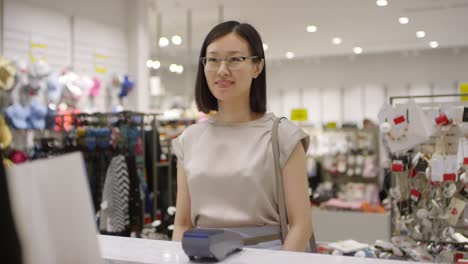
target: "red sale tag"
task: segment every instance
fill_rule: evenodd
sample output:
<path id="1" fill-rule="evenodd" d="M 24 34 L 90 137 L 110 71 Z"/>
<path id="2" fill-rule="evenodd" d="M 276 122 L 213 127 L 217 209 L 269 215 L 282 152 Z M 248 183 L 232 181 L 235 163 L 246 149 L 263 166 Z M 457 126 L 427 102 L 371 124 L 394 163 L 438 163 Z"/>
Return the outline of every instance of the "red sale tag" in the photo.
<path id="1" fill-rule="evenodd" d="M 412 189 L 410 193 L 412 193 L 410 194 L 416 197 L 420 197 L 421 195 L 422 194 L 418 191 L 414 189 Z"/>
<path id="2" fill-rule="evenodd" d="M 395 172 L 402 172 L 403 170 L 403 164 L 401 163 L 395 163 L 395 161 L 392 165 L 392 171 Z"/>
<path id="3" fill-rule="evenodd" d="M 463 253 L 456 253 L 454 256 L 454 261 L 457 262 L 458 260 L 463 258 L 464 257 Z"/>
<path id="4" fill-rule="evenodd" d="M 435 119 L 436 124 L 439 125 L 446 125 L 450 123 L 449 119 L 448 118 L 445 114 L 442 114 L 436 118 Z"/>
<path id="5" fill-rule="evenodd" d="M 443 181 L 456 181 L 456 174 L 452 173 L 448 174 L 444 174 L 443 177 Z"/>
<path id="6" fill-rule="evenodd" d="M 468 165 L 468 157 L 465 157 L 463 163 L 464 165 Z"/>
<path id="7" fill-rule="evenodd" d="M 398 117 L 397 117 L 393 120 L 395 125 L 397 125 L 401 123 L 405 122 L 405 118 L 404 116 L 400 116 Z"/>
<path id="8" fill-rule="evenodd" d="M 414 201 L 418 201 L 421 195 L 422 194 L 418 191 L 414 189 L 411 189 L 410 194 L 410 198 Z"/>

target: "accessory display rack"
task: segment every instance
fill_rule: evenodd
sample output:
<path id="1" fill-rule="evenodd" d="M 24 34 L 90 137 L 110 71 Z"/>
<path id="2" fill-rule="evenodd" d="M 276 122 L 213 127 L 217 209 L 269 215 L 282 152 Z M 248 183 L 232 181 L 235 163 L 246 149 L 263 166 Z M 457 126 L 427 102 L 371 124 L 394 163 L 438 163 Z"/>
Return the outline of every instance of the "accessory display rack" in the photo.
<path id="1" fill-rule="evenodd" d="M 417 103 L 426 113 L 438 113 L 432 122 L 435 127 L 435 131 L 429 139 L 408 151 L 391 155 L 392 162 L 391 169 L 391 187 L 389 191 L 392 206 L 391 213 L 391 232 L 393 237 L 407 237 L 426 245 L 428 252 L 437 255 L 444 251 L 454 252 L 467 250 L 468 220 L 468 213 L 465 209 L 468 202 L 468 183 L 466 173 L 468 162 L 468 149 L 464 152 L 464 146 L 468 136 L 468 124 L 465 116 L 468 112 L 468 101 L 452 102 L 435 102 L 433 98 L 450 98 L 468 96 L 468 94 L 442 94 L 438 95 L 404 96 L 390 97 L 390 105 L 394 106 L 396 100 L 433 99 L 428 103 Z M 452 108 L 454 113 L 463 113 L 462 117 L 453 115 L 450 119 L 441 109 Z M 392 140 L 392 136 L 386 138 Z"/>

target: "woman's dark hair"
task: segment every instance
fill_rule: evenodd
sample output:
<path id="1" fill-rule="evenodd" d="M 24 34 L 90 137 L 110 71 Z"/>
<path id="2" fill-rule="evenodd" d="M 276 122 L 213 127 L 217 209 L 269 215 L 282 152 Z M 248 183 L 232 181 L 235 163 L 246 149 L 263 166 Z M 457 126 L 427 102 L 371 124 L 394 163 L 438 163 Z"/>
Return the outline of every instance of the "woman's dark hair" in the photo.
<path id="1" fill-rule="evenodd" d="M 244 23 L 240 23 L 236 21 L 228 21 L 215 26 L 207 35 L 203 43 L 200 54 L 200 58 L 205 57 L 207 47 L 216 40 L 230 33 L 234 33 L 241 37 L 248 42 L 250 51 L 252 56 L 258 56 L 258 58 L 253 61 L 258 63 L 265 57 L 261 38 L 258 32 L 250 24 Z M 215 110 L 218 111 L 218 103 L 216 99 L 209 89 L 204 71 L 204 66 L 200 60 L 198 63 L 198 70 L 195 91 L 196 102 L 199 110 L 205 113 Z M 259 76 L 252 80 L 250 92 L 250 105 L 251 111 L 259 113 L 266 113 L 266 66 L 264 65 L 263 69 Z"/>

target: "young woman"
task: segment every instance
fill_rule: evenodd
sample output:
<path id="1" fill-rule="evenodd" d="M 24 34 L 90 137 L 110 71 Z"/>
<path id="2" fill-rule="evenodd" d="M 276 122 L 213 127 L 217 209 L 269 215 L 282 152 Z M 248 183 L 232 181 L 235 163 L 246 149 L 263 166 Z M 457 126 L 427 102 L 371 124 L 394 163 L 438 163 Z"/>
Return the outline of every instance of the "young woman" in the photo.
<path id="1" fill-rule="evenodd" d="M 279 225 L 280 221 L 277 205 L 276 183 L 273 154 L 271 144 L 271 132 L 275 116 L 271 113 L 266 113 L 266 73 L 265 60 L 261 37 L 251 25 L 232 21 L 219 24 L 213 28 L 206 37 L 201 49 L 195 93 L 198 108 L 205 113 L 216 111 L 215 115 L 207 121 L 193 125 L 185 130 L 173 143 L 173 149 L 178 158 L 177 173 L 177 209 L 173 239 L 179 241 L 186 230 L 193 227 L 216 228 L 243 227 Z M 309 203 L 305 153 L 309 144 L 309 136 L 287 119 L 279 123 L 278 134 L 285 200 L 289 225 L 289 232 L 282 249 L 293 251 L 303 251 L 312 233 L 311 210 Z"/>

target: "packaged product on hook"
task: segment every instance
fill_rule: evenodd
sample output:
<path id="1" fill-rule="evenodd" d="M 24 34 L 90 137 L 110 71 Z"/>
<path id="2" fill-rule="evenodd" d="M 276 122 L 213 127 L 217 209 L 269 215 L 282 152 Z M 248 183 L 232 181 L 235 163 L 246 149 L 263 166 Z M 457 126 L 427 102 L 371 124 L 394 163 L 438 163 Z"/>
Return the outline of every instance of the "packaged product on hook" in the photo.
<path id="1" fill-rule="evenodd" d="M 417 104 L 413 101 L 409 101 L 408 103 L 397 105 L 395 108 L 387 104 L 383 106 L 378 115 L 380 123 L 380 127 L 389 148 L 392 153 L 400 153 L 409 150 L 422 143 L 428 140 L 434 131 L 431 123 L 427 116 Z"/>

